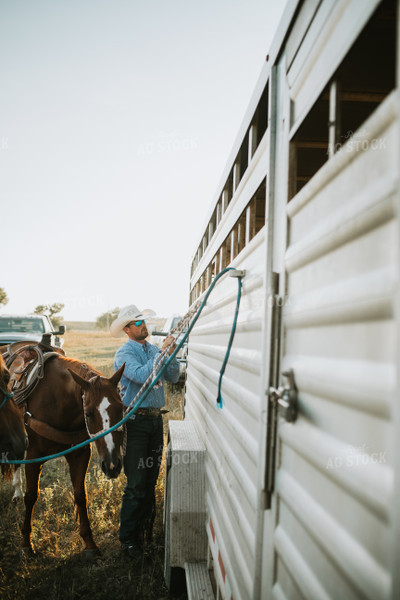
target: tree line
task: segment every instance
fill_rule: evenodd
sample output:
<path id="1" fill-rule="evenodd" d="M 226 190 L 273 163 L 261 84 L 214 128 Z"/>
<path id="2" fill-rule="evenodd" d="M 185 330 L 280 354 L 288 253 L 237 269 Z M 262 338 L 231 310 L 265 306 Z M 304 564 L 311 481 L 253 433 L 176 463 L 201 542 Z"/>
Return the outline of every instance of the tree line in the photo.
<path id="1" fill-rule="evenodd" d="M 63 320 L 63 317 L 59 314 L 65 306 L 63 303 L 46 304 L 38 305 L 33 311 L 34 314 L 45 314 L 49 316 L 55 328 L 58 327 Z M 102 330 L 108 330 L 113 320 L 118 316 L 120 309 L 118 306 L 98 316 L 95 325 L 96 328 Z M 4 306 L 8 303 L 9 299 L 4 288 L 0 287 L 0 307 Z"/>
<path id="2" fill-rule="evenodd" d="M 53 326 L 57 328 L 63 320 L 62 316 L 58 314 L 62 311 L 65 305 L 57 302 L 52 304 L 42 304 L 37 306 L 33 311 L 34 314 L 48 315 L 53 324 Z M 0 287 L 0 307 L 4 306 L 8 303 L 9 299 L 6 292 L 4 288 Z"/>

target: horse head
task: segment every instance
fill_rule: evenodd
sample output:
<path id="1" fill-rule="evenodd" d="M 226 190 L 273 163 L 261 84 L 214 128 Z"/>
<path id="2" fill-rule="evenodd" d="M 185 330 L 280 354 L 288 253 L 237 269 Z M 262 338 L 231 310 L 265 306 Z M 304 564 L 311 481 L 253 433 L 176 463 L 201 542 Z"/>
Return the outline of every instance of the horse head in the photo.
<path id="1" fill-rule="evenodd" d="M 10 375 L 0 352 L 0 455 L 2 459 L 15 460 L 20 460 L 24 458 L 28 438 L 25 429 L 22 415 L 12 398 L 12 394 L 8 390 Z M 2 465 L 2 470 L 3 474 L 7 475 L 9 465 Z"/>
<path id="2" fill-rule="evenodd" d="M 124 407 L 117 387 L 124 369 L 124 364 L 110 379 L 106 378 L 100 375 L 96 375 L 86 380 L 72 370 L 68 369 L 75 381 L 82 389 L 83 408 L 88 434 L 92 437 L 109 429 L 122 420 Z M 96 440 L 96 446 L 98 451 L 101 469 L 108 478 L 116 478 L 120 473 L 122 466 L 121 448 L 123 440 L 123 426 Z"/>

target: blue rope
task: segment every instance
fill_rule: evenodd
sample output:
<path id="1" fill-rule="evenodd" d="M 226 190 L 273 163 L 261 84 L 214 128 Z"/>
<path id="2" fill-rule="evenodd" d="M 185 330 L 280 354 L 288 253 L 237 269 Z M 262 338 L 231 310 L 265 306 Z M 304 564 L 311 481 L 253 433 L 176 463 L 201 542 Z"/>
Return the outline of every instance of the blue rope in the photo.
<path id="1" fill-rule="evenodd" d="M 235 312 L 234 319 L 229 340 L 225 356 L 220 372 L 218 384 L 217 406 L 222 409 L 223 403 L 223 399 L 221 393 L 222 380 L 224 375 L 226 366 L 229 358 L 230 352 L 232 346 L 237 324 L 240 302 L 241 298 L 242 284 L 241 277 L 238 277 L 238 289 L 236 307 Z"/>
<path id="2" fill-rule="evenodd" d="M 14 394 L 12 391 L 11 393 L 4 391 L 1 387 L 0 390 L 3 394 L 3 400 L 0 406 L 0 410 L 2 409 L 6 402 L 8 400 L 12 398 L 13 398 Z"/>
<path id="3" fill-rule="evenodd" d="M 235 271 L 236 269 L 232 267 L 227 267 L 217 275 L 209 287 L 203 300 L 189 327 L 181 340 L 173 352 L 165 362 L 160 370 L 147 389 L 146 389 L 132 408 L 123 419 L 106 431 L 98 434 L 72 447 L 58 453 L 39 458 L 20 460 L 0 460 L 0 464 L 25 464 L 40 463 L 69 454 L 101 438 L 119 428 L 129 420 L 136 412 L 151 390 L 158 381 L 166 368 L 171 362 L 182 347 L 198 319 L 208 299 L 218 280 L 229 271 Z M 238 280 L 238 294 L 235 315 L 227 350 L 220 373 L 220 377 L 218 387 L 218 400 L 219 402 L 222 379 L 229 356 L 235 332 L 241 295 L 241 278 L 239 275 Z M 221 407 L 222 405 L 222 397 L 221 399 Z"/>

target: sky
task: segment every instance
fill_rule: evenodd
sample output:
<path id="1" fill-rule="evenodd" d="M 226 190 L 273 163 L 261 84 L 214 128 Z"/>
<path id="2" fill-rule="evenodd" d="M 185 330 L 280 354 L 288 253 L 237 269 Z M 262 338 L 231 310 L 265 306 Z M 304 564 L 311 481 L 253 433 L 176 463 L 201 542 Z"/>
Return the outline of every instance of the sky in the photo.
<path id="1" fill-rule="evenodd" d="M 155 310 L 160 317 L 187 312 L 191 261 L 206 224 L 205 220 L 227 160 L 283 12 L 287 0 L 8 0 L 0 0 L 0 190 L 2 257 L 0 265 L 0 285 L 10 300 L 0 313 L 31 313 L 38 304 L 64 303 L 64 320 L 92 321 L 108 310 L 130 304 Z"/>

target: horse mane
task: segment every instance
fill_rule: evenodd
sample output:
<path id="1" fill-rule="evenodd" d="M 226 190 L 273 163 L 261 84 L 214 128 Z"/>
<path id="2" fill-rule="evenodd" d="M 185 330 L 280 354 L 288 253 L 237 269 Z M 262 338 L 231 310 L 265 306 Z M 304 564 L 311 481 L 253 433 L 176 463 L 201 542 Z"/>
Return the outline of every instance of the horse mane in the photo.
<path id="1" fill-rule="evenodd" d="M 64 356 L 60 356 L 59 359 L 66 363 L 67 367 L 78 373 L 86 379 L 85 375 L 83 374 L 86 370 L 90 377 L 95 375 L 104 376 L 102 373 L 87 363 L 84 362 L 77 359 L 71 358 Z"/>
<path id="2" fill-rule="evenodd" d="M 5 362 L 1 353 L 0 354 L 0 379 L 3 379 L 4 377 L 4 372 L 6 371 L 6 367 Z"/>
<path id="3" fill-rule="evenodd" d="M 1 353 L 0 354 L 0 383 L 1 387 L 6 388 L 7 388 L 9 379 L 9 372 L 5 362 Z"/>

